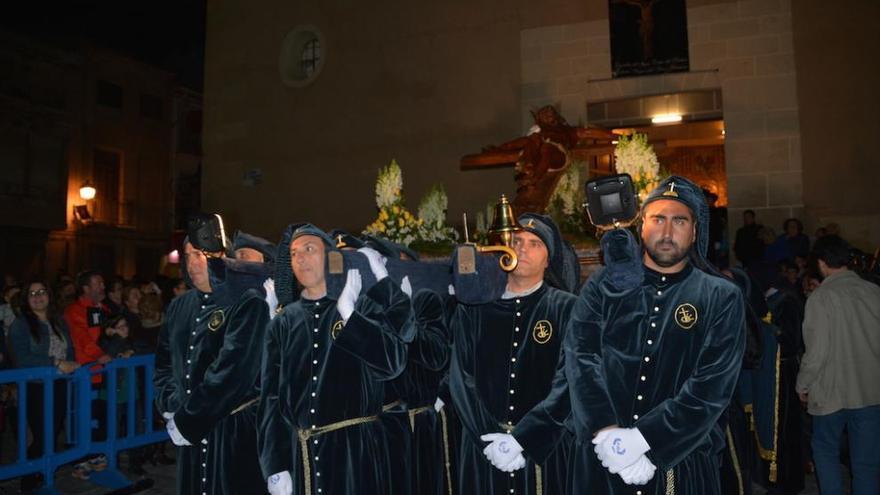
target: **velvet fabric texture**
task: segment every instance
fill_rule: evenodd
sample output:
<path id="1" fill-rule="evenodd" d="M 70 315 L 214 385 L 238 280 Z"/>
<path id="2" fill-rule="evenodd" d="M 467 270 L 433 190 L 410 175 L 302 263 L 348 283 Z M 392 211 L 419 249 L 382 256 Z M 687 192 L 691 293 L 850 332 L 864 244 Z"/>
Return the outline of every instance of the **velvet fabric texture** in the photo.
<path id="1" fill-rule="evenodd" d="M 725 444 L 722 416 L 728 405 L 739 375 L 745 343 L 743 300 L 738 288 L 725 279 L 708 274 L 689 265 L 676 274 L 662 274 L 646 269 L 642 286 L 621 291 L 608 281 L 604 271 L 594 273 L 583 289 L 574 310 L 565 343 L 565 370 L 571 396 L 571 405 L 578 439 L 571 468 L 570 492 L 595 494 L 632 493 L 638 488 L 645 494 L 665 494 L 668 480 L 673 481 L 676 494 L 711 495 L 720 491 L 718 458 Z M 596 432 L 610 425 L 638 428 L 651 448 L 646 455 L 658 467 L 655 476 L 643 487 L 627 486 L 618 475 L 611 475 L 597 459 L 590 441 Z"/>
<path id="2" fill-rule="evenodd" d="M 606 281 L 619 291 L 637 288 L 643 282 L 643 267 L 641 247 L 633 234 L 628 229 L 619 228 L 606 232 L 602 237 L 600 242 L 605 268 Z"/>
<path id="3" fill-rule="evenodd" d="M 452 399 L 463 426 L 457 469 L 457 494 L 475 494 L 536 493 L 535 467 L 537 462 L 543 472 L 543 493 L 564 493 L 567 458 L 573 437 L 563 425 L 568 413 L 567 408 L 556 414 L 549 413 L 542 403 L 549 395 L 565 395 L 566 386 L 558 369 L 566 325 L 576 299 L 573 295 L 544 284 L 532 294 L 477 306 L 458 305 L 449 323 L 453 334 L 453 348 L 449 382 Z M 487 443 L 479 439 L 482 434 L 502 432 L 509 429 L 524 449 L 527 466 L 511 475 L 494 468 L 481 452 Z"/>
<path id="4" fill-rule="evenodd" d="M 443 299 L 433 291 L 423 289 L 415 293 L 412 299 L 414 338 L 408 345 L 408 356 L 406 368 L 400 376 L 386 385 L 386 404 L 400 400 L 404 406 L 382 415 L 384 423 L 388 429 L 392 471 L 392 493 L 413 494 L 441 494 L 445 473 L 441 425 L 433 405 L 439 393 L 440 383 L 448 367 L 450 348 Z"/>
<path id="5" fill-rule="evenodd" d="M 406 345 L 398 337 L 412 321 L 410 299 L 387 277 L 362 293 L 356 303 L 354 312 L 344 326 L 336 307 L 336 300 L 328 296 L 318 300 L 297 299 L 270 322 L 265 345 L 259 413 L 259 458 L 265 478 L 281 471 L 290 471 L 294 486 L 293 494 L 302 494 L 305 488 L 303 453 L 309 458 L 311 493 L 324 495 L 365 494 L 387 494 L 390 481 L 390 456 L 382 423 L 377 420 L 369 420 L 310 438 L 307 444 L 308 452 L 301 452 L 298 431 L 354 419 L 378 416 L 382 411 L 385 381 L 399 377 L 406 365 Z"/>
<path id="6" fill-rule="evenodd" d="M 227 259 L 214 259 L 208 264 L 212 294 L 191 290 L 171 301 L 159 339 L 154 380 L 157 408 L 163 412 L 172 412 L 179 431 L 193 446 L 177 447 L 177 494 L 203 493 L 219 494 L 264 493 L 265 481 L 259 467 L 256 445 L 255 404 L 239 409 L 256 398 L 265 330 L 269 317 L 261 286 L 266 268 L 254 263 L 243 264 Z"/>

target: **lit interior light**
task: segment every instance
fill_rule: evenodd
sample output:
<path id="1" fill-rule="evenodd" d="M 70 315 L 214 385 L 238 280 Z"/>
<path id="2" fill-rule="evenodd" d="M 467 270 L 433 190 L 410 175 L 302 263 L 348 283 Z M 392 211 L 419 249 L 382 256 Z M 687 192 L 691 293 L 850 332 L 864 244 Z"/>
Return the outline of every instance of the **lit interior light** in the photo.
<path id="1" fill-rule="evenodd" d="M 679 114 L 661 114 L 653 117 L 651 120 L 653 124 L 671 123 L 678 122 L 682 121 L 682 116 Z"/>

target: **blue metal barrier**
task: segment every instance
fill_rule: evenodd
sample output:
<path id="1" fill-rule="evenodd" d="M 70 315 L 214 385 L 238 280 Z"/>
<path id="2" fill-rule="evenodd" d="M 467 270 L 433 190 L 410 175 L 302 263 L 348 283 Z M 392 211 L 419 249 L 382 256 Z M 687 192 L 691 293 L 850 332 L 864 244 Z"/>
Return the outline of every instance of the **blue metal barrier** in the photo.
<path id="1" fill-rule="evenodd" d="M 59 467 L 90 455 L 103 454 L 107 456 L 108 464 L 105 470 L 92 472 L 90 480 L 97 484 L 111 488 L 120 488 L 132 484 L 117 468 L 118 452 L 169 439 L 165 429 L 153 430 L 153 406 L 154 390 L 152 385 L 154 370 L 154 354 L 112 360 L 99 369 L 91 370 L 93 364 L 83 366 L 69 375 L 62 374 L 54 368 L 23 368 L 0 372 L 0 384 L 16 383 L 18 394 L 16 463 L 0 466 L 0 481 L 42 472 L 46 483 L 38 494 L 57 494 L 54 484 L 54 473 Z M 43 449 L 40 458 L 27 459 L 27 382 L 40 382 L 43 386 Z M 55 453 L 54 396 L 54 383 L 59 380 L 67 381 L 68 412 L 66 428 L 68 441 L 73 447 Z M 92 375 L 103 375 L 103 389 L 106 394 L 105 428 L 107 437 L 100 441 L 92 441 L 92 429 L 97 426 L 93 420 L 92 401 L 98 397 L 98 391 L 92 387 Z M 126 397 L 124 402 L 117 402 L 119 378 L 122 372 L 125 377 Z M 126 419 L 124 435 L 119 436 L 118 411 L 124 407 Z M 142 370 L 144 380 L 143 397 L 138 397 L 138 370 Z"/>

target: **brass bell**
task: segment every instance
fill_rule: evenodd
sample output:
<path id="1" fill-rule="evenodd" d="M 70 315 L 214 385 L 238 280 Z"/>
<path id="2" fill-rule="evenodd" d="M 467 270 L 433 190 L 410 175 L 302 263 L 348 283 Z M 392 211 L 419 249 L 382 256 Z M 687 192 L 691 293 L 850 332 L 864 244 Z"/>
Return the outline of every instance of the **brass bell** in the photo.
<path id="1" fill-rule="evenodd" d="M 489 244 L 498 245 L 511 246 L 514 233 L 522 230 L 514 215 L 512 207 L 505 195 L 502 193 L 500 202 L 495 205 L 494 210 L 492 224 L 488 231 L 488 236 Z"/>

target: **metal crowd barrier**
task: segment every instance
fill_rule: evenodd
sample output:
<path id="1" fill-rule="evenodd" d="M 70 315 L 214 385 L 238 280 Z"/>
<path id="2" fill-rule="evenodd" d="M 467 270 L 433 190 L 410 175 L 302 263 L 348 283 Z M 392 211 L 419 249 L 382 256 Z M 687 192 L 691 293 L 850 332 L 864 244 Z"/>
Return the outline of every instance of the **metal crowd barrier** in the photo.
<path id="1" fill-rule="evenodd" d="M 59 467 L 93 455 L 104 454 L 107 458 L 107 466 L 104 470 L 92 472 L 89 479 L 95 484 L 114 489 L 132 485 L 131 481 L 119 471 L 117 464 L 118 452 L 166 440 L 168 436 L 164 428 L 153 429 L 153 408 L 154 390 L 152 385 L 154 370 L 154 354 L 114 360 L 93 371 L 94 363 L 82 366 L 72 374 L 65 375 L 50 367 L 14 369 L 0 372 L 0 385 L 16 383 L 18 396 L 16 462 L 0 466 L 0 481 L 42 472 L 46 484 L 36 493 L 57 495 L 53 475 Z M 41 457 L 27 459 L 27 382 L 43 382 L 43 448 Z M 64 380 L 67 387 L 66 438 L 70 448 L 55 452 L 54 411 L 54 382 Z M 92 430 L 98 427 L 92 408 L 92 400 L 99 398 L 99 390 L 92 388 L 93 375 L 103 375 L 102 394 L 106 404 L 104 428 L 106 432 L 105 440 L 92 441 Z M 120 376 L 125 376 L 125 402 L 118 402 Z M 125 409 L 125 432 L 119 435 L 119 408 Z M 141 373 L 146 385 L 139 390 L 137 384 Z"/>

